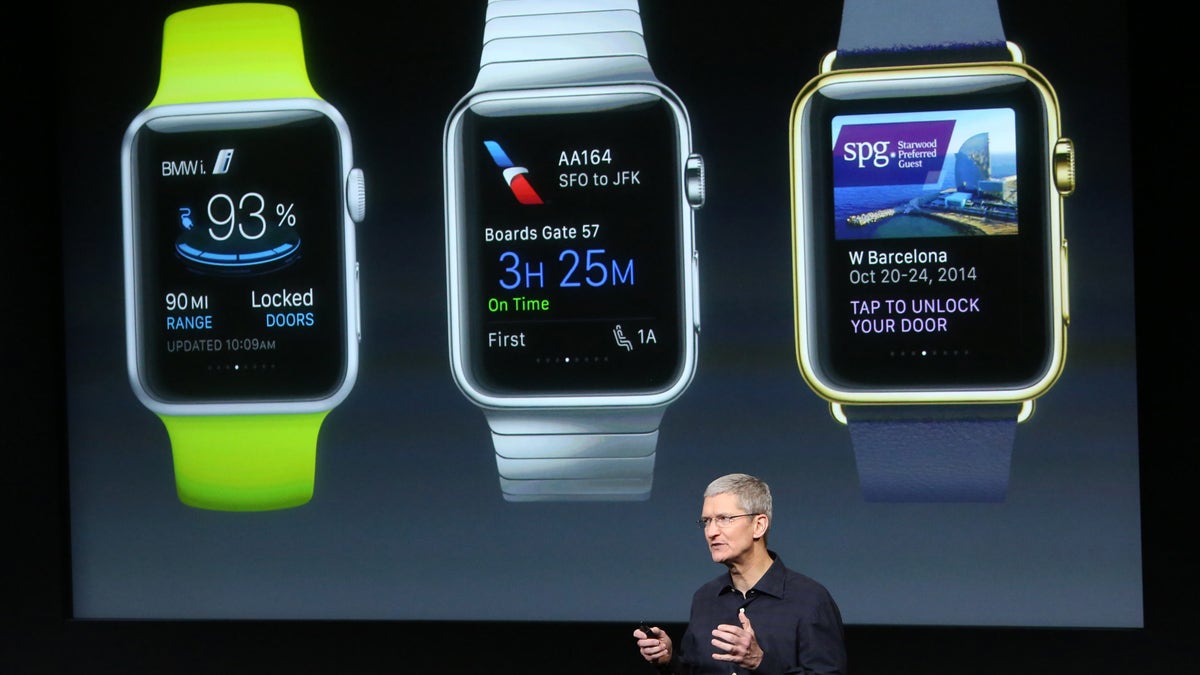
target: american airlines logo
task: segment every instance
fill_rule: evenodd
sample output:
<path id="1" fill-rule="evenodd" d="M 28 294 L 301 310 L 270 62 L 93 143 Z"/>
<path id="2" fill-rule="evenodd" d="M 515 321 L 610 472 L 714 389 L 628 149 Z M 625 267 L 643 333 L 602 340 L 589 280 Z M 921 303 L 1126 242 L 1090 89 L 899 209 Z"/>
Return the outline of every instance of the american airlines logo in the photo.
<path id="1" fill-rule="evenodd" d="M 519 203 L 526 205 L 544 204 L 542 200 L 526 177 L 528 170 L 524 167 L 515 165 L 496 141 L 485 140 L 484 144 L 496 165 L 502 169 L 503 177 Z"/>

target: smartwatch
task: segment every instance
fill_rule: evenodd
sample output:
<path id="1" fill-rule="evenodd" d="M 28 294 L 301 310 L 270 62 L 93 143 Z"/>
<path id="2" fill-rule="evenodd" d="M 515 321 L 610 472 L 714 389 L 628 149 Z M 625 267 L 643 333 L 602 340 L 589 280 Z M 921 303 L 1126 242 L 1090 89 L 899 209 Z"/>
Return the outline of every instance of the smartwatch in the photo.
<path id="1" fill-rule="evenodd" d="M 690 123 L 682 102 L 656 78 L 649 64 L 636 0 L 590 0 L 568 4 L 535 0 L 490 0 L 487 9 L 480 66 L 475 85 L 448 115 L 444 138 L 449 346 L 452 375 L 465 396 L 482 409 L 491 430 L 503 498 L 508 501 L 641 500 L 650 496 L 659 426 L 667 405 L 687 388 L 695 371 L 699 314 L 693 211 L 704 203 L 703 160 L 691 152 Z"/>
<path id="2" fill-rule="evenodd" d="M 1025 63 L 1020 48 L 1005 39 L 995 0 L 846 0 L 838 49 L 824 58 L 820 72 L 797 96 L 789 118 L 796 348 L 800 370 L 811 388 L 830 403 L 834 418 L 848 426 L 864 498 L 869 501 L 922 502 L 997 502 L 1006 499 L 1016 424 L 1033 413 L 1033 401 L 1051 388 L 1064 367 L 1068 326 L 1067 249 L 1061 201 L 1074 190 L 1073 145 L 1060 134 L 1060 106 L 1048 81 Z"/>
<path id="3" fill-rule="evenodd" d="M 350 392 L 357 374 L 359 330 L 355 224 L 365 213 L 363 176 L 353 165 L 349 130 L 340 114 L 316 94 L 307 77 L 298 16 L 292 8 L 265 4 L 225 4 L 190 9 L 170 15 L 165 22 L 160 82 L 154 99 L 128 126 L 121 150 L 127 366 L 137 399 L 161 418 L 170 437 L 178 497 L 186 505 L 212 510 L 255 511 L 294 507 L 312 497 L 318 435 L 323 419 Z"/>

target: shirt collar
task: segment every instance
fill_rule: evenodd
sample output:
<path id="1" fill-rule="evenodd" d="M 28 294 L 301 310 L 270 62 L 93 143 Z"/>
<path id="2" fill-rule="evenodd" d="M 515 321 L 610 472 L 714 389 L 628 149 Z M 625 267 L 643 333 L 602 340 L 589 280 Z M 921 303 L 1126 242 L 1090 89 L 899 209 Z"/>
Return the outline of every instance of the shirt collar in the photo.
<path id="1" fill-rule="evenodd" d="M 782 561 L 774 551 L 767 551 L 773 562 L 765 573 L 747 594 L 748 596 L 760 594 L 765 594 L 780 598 L 784 598 L 784 592 L 786 569 Z M 717 594 L 721 595 L 735 590 L 731 583 L 727 583 Z"/>

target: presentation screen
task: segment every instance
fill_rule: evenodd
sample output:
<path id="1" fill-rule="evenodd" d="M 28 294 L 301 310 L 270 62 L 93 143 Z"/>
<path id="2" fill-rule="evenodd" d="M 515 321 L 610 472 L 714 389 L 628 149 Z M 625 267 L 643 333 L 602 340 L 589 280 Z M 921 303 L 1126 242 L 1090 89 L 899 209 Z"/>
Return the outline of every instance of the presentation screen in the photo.
<path id="1" fill-rule="evenodd" d="M 906 142 L 904 161 L 938 166 L 881 187 L 833 170 L 834 148 L 816 157 L 830 195 L 827 251 L 888 254 L 886 266 L 837 260 L 832 306 L 799 316 L 797 263 L 789 113 L 800 92 L 838 42 L 839 6 L 641 2 L 641 38 L 625 24 L 593 31 L 643 43 L 647 58 L 619 56 L 625 76 L 563 72 L 540 80 L 504 63 L 503 37 L 484 36 L 486 2 L 410 5 L 295 2 L 305 68 L 270 62 L 226 30 L 186 25 L 163 43 L 166 17 L 195 3 L 92 3 L 61 14 L 58 138 L 68 439 L 71 615 L 82 620 L 204 619 L 619 622 L 686 622 L 692 592 L 718 573 L 697 523 L 706 484 L 733 471 L 762 477 L 775 495 L 768 545 L 785 563 L 827 586 L 848 625 L 1142 627 L 1143 619 L 1127 52 L 1123 22 L 1091 18 L 1084 35 L 1103 49 L 1065 44 L 1053 26 L 1082 19 L 1064 10 L 1000 2 L 1006 35 L 1055 89 L 1063 134 L 1074 142 L 1076 191 L 1062 201 L 1061 255 L 1043 255 L 1053 241 L 1050 157 L 1025 145 L 1034 104 L 1025 99 L 932 104 L 920 112 L 846 107 L 822 133 L 855 145 L 852 161 L 870 164 L 880 143 Z M 874 423 L 898 435 L 937 386 L 989 396 L 1018 378 L 1039 382 L 1034 406 L 1002 400 L 1006 458 L 996 491 L 900 496 L 872 488 L 855 425 Z M 824 338 L 831 382 L 860 394 L 878 386 L 908 392 L 882 403 L 833 407 L 802 369 L 797 335 L 814 315 L 845 323 Z M 875 307 L 869 300 L 926 302 L 905 335 L 852 333 L 916 317 Z M 883 274 L 910 274 L 944 286 L 939 297 L 883 290 Z M 209 48 L 231 76 L 196 85 L 187 59 Z M 615 38 L 566 40 L 612 51 Z M 940 353 L 937 373 L 921 365 L 926 347 Z M 899 456 L 899 482 L 920 470 Z"/>

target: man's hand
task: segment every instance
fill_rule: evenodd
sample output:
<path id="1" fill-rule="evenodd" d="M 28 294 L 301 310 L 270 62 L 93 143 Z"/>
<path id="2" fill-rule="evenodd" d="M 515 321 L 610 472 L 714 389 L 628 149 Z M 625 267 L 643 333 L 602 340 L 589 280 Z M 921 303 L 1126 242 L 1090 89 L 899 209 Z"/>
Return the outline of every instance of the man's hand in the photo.
<path id="1" fill-rule="evenodd" d="M 657 627 L 650 627 L 651 634 L 647 635 L 640 629 L 635 629 L 632 635 L 636 638 L 641 655 L 650 663 L 656 665 L 665 665 L 671 661 L 673 653 L 672 641 L 665 631 Z"/>
<path id="2" fill-rule="evenodd" d="M 716 660 L 732 662 L 749 670 L 754 670 L 762 663 L 763 653 L 756 640 L 755 633 L 743 608 L 739 613 L 740 627 L 726 624 L 722 624 L 712 631 L 712 645 L 725 651 L 722 653 L 715 653 L 711 656 Z"/>

